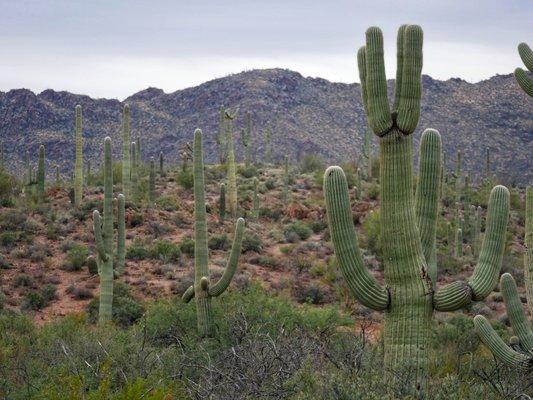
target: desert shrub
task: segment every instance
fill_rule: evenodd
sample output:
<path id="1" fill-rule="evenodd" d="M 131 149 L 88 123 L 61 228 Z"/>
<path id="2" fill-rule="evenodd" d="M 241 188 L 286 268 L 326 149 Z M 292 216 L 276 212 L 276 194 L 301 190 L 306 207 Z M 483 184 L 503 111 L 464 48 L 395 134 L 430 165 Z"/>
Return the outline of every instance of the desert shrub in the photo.
<path id="1" fill-rule="evenodd" d="M 41 291 L 42 296 L 45 302 L 47 303 L 57 298 L 57 288 L 55 285 L 51 284 L 48 284 L 44 285 Z"/>
<path id="2" fill-rule="evenodd" d="M 242 252 L 254 251 L 255 252 L 260 253 L 262 250 L 261 243 L 261 239 L 258 235 L 245 233 L 243 237 L 242 246 Z"/>
<path id="3" fill-rule="evenodd" d="M 175 196 L 161 196 L 156 199 L 156 202 L 157 206 L 158 206 L 166 211 L 176 211 L 179 207 L 178 202 Z"/>
<path id="4" fill-rule="evenodd" d="M 250 260 L 251 263 L 257 265 L 270 268 L 275 269 L 279 268 L 281 265 L 278 259 L 268 256 L 258 256 L 260 257 L 255 257 Z"/>
<path id="5" fill-rule="evenodd" d="M 89 254 L 88 248 L 81 244 L 73 244 L 71 248 L 67 252 L 66 259 L 62 266 L 63 269 L 69 271 L 80 271 L 84 265 L 86 265 L 87 258 Z"/>
<path id="6" fill-rule="evenodd" d="M 0 214 L 0 229 L 4 231 L 14 231 L 19 230 L 21 226 L 23 226 L 27 218 L 27 214 L 22 211 L 17 209 L 10 209 L 5 211 Z"/>
<path id="7" fill-rule="evenodd" d="M 272 190 L 276 188 L 276 181 L 274 179 L 270 178 L 265 181 L 265 188 L 268 190 Z"/>
<path id="8" fill-rule="evenodd" d="M 316 304 L 323 304 L 328 297 L 323 288 L 313 283 L 308 285 L 304 284 L 299 284 L 295 285 L 294 291 L 295 298 L 301 303 Z"/>
<path id="9" fill-rule="evenodd" d="M 295 234 L 299 240 L 307 240 L 311 236 L 312 232 L 308 225 L 301 221 L 297 221 L 284 226 L 283 232 L 287 241 L 292 242 Z"/>
<path id="10" fill-rule="evenodd" d="M 366 244 L 369 250 L 370 250 L 379 257 L 383 256 L 382 255 L 381 233 L 380 220 L 380 215 L 379 210 L 375 210 L 377 211 L 370 212 L 366 217 L 363 223 L 363 227 L 366 234 Z"/>
<path id="11" fill-rule="evenodd" d="M 90 275 L 94 275 L 98 273 L 98 265 L 95 257 L 89 257 L 86 262 L 87 266 L 88 272 Z"/>
<path id="12" fill-rule="evenodd" d="M 134 227 L 141 226 L 144 222 L 144 217 L 143 213 L 139 212 L 134 212 L 136 213 L 133 213 L 128 221 L 128 226 L 132 228 Z"/>
<path id="13" fill-rule="evenodd" d="M 173 243 L 168 240 L 156 240 L 153 244 L 149 252 L 150 257 L 154 259 L 160 259 L 166 262 L 176 262 L 180 260 L 181 255 L 181 251 L 178 245 Z"/>
<path id="14" fill-rule="evenodd" d="M 302 173 L 307 173 L 314 172 L 318 170 L 324 170 L 325 163 L 324 159 L 321 155 L 315 154 L 306 154 L 301 158 L 300 163 L 300 169 Z"/>
<path id="15" fill-rule="evenodd" d="M 177 175 L 177 179 L 176 180 L 179 185 L 186 189 L 190 189 L 194 186 L 194 182 L 192 170 L 190 169 L 186 169 L 188 170 L 180 170 Z"/>
<path id="16" fill-rule="evenodd" d="M 131 245 L 127 247 L 126 254 L 126 258 L 132 260 L 143 260 L 147 258 L 148 258 L 149 254 L 148 250 L 146 248 L 141 242 L 136 240 Z"/>
<path id="17" fill-rule="evenodd" d="M 22 305 L 22 309 L 27 310 L 31 310 L 36 311 L 41 309 L 46 306 L 46 302 L 42 294 L 33 290 L 31 290 L 26 293 Z"/>
<path id="18" fill-rule="evenodd" d="M 223 250 L 227 248 L 228 242 L 227 236 L 226 234 L 222 234 L 220 235 L 211 235 L 208 240 L 208 245 L 209 249 L 214 250 Z"/>
<path id="19" fill-rule="evenodd" d="M 19 236 L 17 232 L 2 232 L 0 235 L 0 245 L 4 246 L 5 247 L 11 247 L 16 243 L 19 238 Z"/>
<path id="20" fill-rule="evenodd" d="M 0 206 L 5 207 L 9 207 L 13 205 L 12 198 L 13 193 L 16 187 L 16 182 L 14 178 L 10 175 L 2 168 L 0 168 Z"/>
<path id="21" fill-rule="evenodd" d="M 184 238 L 180 244 L 179 246 L 182 253 L 189 255 L 189 256 L 193 256 L 194 254 L 195 243 L 193 239 L 189 238 Z"/>
<path id="22" fill-rule="evenodd" d="M 251 165 L 247 167 L 243 165 L 242 166 L 238 166 L 237 171 L 239 174 L 245 178 L 251 178 L 255 176 L 257 176 L 258 173 L 256 168 L 252 165 Z"/>
<path id="23" fill-rule="evenodd" d="M 113 291 L 112 318 L 115 323 L 119 326 L 124 327 L 130 326 L 142 316 L 145 310 L 143 305 L 133 297 L 127 285 L 119 282 L 115 282 Z M 90 322 L 95 323 L 98 319 L 99 297 L 96 297 L 89 303 L 87 308 Z"/>
<path id="24" fill-rule="evenodd" d="M 316 234 L 320 233 L 321 232 L 325 229 L 327 228 L 327 224 L 326 220 L 322 219 L 318 219 L 320 220 L 315 220 L 311 222 L 310 227 L 312 231 Z"/>
<path id="25" fill-rule="evenodd" d="M 24 273 L 20 273 L 14 280 L 13 283 L 13 287 L 17 288 L 18 287 L 33 287 L 34 285 L 34 279 L 28 275 Z"/>
<path id="26" fill-rule="evenodd" d="M 369 184 L 366 191 L 367 197 L 371 200 L 377 200 L 379 196 L 379 189 L 380 191 L 379 185 L 375 183 L 370 183 L 372 184 Z"/>
<path id="27" fill-rule="evenodd" d="M 283 209 L 278 207 L 272 209 L 270 208 L 264 207 L 260 207 L 259 212 L 259 216 L 269 218 L 273 220 L 274 221 L 278 221 L 283 215 Z"/>

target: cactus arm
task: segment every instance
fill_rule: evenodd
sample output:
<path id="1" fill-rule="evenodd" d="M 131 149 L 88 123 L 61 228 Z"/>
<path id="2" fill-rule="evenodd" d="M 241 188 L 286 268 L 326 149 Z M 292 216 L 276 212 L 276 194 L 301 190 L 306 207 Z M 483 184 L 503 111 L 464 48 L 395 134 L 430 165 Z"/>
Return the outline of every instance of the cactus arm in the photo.
<path id="1" fill-rule="evenodd" d="M 533 72 L 533 52 L 530 48 L 526 43 L 520 43 L 518 46 L 518 51 L 521 58 L 524 64 L 527 68 L 529 71 Z"/>
<path id="2" fill-rule="evenodd" d="M 416 25 L 409 25 L 405 28 L 404 49 L 404 56 L 402 72 L 401 90 L 398 102 L 397 120 L 396 122 L 398 127 L 403 133 L 408 134 L 413 133 L 418 124 L 420 113 L 421 92 L 422 90 L 421 75 L 423 60 L 422 52 L 423 38 L 423 32 L 420 26 Z"/>
<path id="3" fill-rule="evenodd" d="M 481 340 L 490 350 L 497 359 L 510 367 L 522 369 L 528 369 L 532 363 L 532 359 L 526 355 L 515 351 L 506 344 L 503 341 L 495 331 L 485 317 L 478 315 L 474 317 L 474 323 L 475 329 Z"/>
<path id="4" fill-rule="evenodd" d="M 472 276 L 468 281 L 473 291 L 473 300 L 476 301 L 483 299 L 493 290 L 497 283 L 504 254 L 506 238 L 506 230 L 508 221 L 510 198 L 508 189 L 504 186 L 498 185 L 492 189 L 489 200 L 485 237 L 483 241 L 477 265 Z"/>
<path id="5" fill-rule="evenodd" d="M 102 261 L 106 261 L 108 258 L 107 252 L 106 254 L 104 244 L 102 233 L 102 219 L 99 212 L 95 209 L 93 212 L 93 227 L 94 233 L 97 252 L 99 257 Z"/>
<path id="6" fill-rule="evenodd" d="M 125 206 L 125 198 L 123 194 L 119 194 L 117 197 L 118 201 L 117 220 L 117 231 L 118 235 L 117 240 L 117 264 L 115 270 L 117 274 L 121 274 L 124 270 L 125 262 Z"/>
<path id="7" fill-rule="evenodd" d="M 520 347 L 527 351 L 533 350 L 533 333 L 524 312 L 520 298 L 517 289 L 515 281 L 509 273 L 506 273 L 501 276 L 500 282 L 501 289 L 507 312 L 513 331 L 519 340 Z"/>
<path id="8" fill-rule="evenodd" d="M 532 97 L 533 97 L 533 79 L 530 78 L 526 72 L 521 68 L 516 68 L 514 72 L 514 74 L 515 78 L 519 85 L 525 93 Z"/>
<path id="9" fill-rule="evenodd" d="M 484 299 L 493 289 L 497 283 L 503 257 L 506 235 L 506 229 L 509 211 L 509 191 L 503 186 L 497 185 L 491 192 L 489 203 L 486 234 L 483 243 L 478 262 L 473 273 L 468 282 L 463 282 L 459 281 L 446 285 L 439 289 L 435 295 L 433 300 L 435 309 L 439 311 L 453 311 L 462 308 L 471 301 L 477 301 Z M 470 294 L 470 301 L 467 301 L 469 292 Z"/>
<path id="10" fill-rule="evenodd" d="M 383 41 L 383 36 L 381 30 L 377 27 L 369 27 L 366 32 L 366 85 L 368 112 L 367 115 L 369 124 L 373 131 L 379 136 L 383 136 L 390 130 L 393 125 L 391 114 L 388 102 L 384 60 Z"/>
<path id="11" fill-rule="evenodd" d="M 366 114 L 368 115 L 369 110 L 368 107 L 368 99 L 366 83 L 366 50 L 365 45 L 359 48 L 357 55 L 358 68 L 360 80 L 361 88 L 361 94 L 363 106 Z"/>
<path id="12" fill-rule="evenodd" d="M 526 205 L 525 228 L 525 237 L 524 241 L 526 248 L 526 252 L 524 258 L 524 277 L 526 289 L 526 295 L 531 316 L 533 316 L 533 186 L 528 186 L 526 189 Z"/>
<path id="13" fill-rule="evenodd" d="M 234 275 L 237 268 L 239 256 L 240 255 L 243 235 L 244 229 L 244 219 L 240 217 L 237 221 L 236 226 L 235 236 L 229 258 L 224 272 L 222 276 L 217 283 L 209 287 L 209 296 L 218 296 L 224 292 L 229 285 Z"/>
<path id="14" fill-rule="evenodd" d="M 397 67 L 396 72 L 395 91 L 395 95 L 393 107 L 393 112 L 397 112 L 398 108 L 398 104 L 400 99 L 401 89 L 401 84 L 403 76 L 404 52 L 404 44 L 405 32 L 407 25 L 401 25 L 398 30 L 397 37 Z"/>
<path id="15" fill-rule="evenodd" d="M 324 190 L 329 224 L 332 240 L 341 271 L 350 289 L 356 298 L 365 306 L 375 310 L 385 310 L 389 305 L 389 292 L 381 286 L 365 267 L 359 249 L 351 212 L 347 183 L 345 175 L 341 168 L 333 166 L 326 169 L 324 180 Z"/>
<path id="16" fill-rule="evenodd" d="M 419 182 L 416 189 L 415 202 L 415 208 L 418 228 L 419 228 L 422 246 L 425 258 L 428 265 L 429 275 L 434 286 L 436 285 L 437 277 L 437 270 L 435 250 L 436 236 L 436 223 L 438 211 L 440 178 L 441 174 L 441 138 L 438 131 L 431 129 L 426 129 L 422 135 L 420 146 L 419 169 Z"/>
<path id="17" fill-rule="evenodd" d="M 194 298 L 195 293 L 193 284 L 183 293 L 182 297 L 182 301 L 185 303 L 187 303 Z"/>

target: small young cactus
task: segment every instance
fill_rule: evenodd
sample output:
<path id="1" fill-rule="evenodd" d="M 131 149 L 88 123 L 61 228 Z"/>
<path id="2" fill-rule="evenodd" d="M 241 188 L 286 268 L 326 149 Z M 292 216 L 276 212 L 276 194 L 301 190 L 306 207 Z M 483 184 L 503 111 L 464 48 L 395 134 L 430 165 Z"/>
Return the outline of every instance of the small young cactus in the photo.
<path id="1" fill-rule="evenodd" d="M 113 181 L 111 147 L 111 139 L 107 136 L 104 141 L 104 191 L 103 216 L 101 216 L 98 210 L 94 210 L 93 215 L 93 227 L 97 252 L 97 258 L 98 272 L 100 276 L 99 322 L 100 325 L 112 320 L 113 284 L 114 276 L 120 274 L 124 268 L 125 256 L 125 200 L 123 194 L 119 194 L 117 198 L 118 208 L 118 225 L 117 258 L 117 264 L 114 270 L 113 230 L 114 220 L 113 213 Z"/>
<path id="2" fill-rule="evenodd" d="M 83 193 L 83 148 L 82 125 L 82 110 L 81 105 L 76 105 L 75 110 L 75 164 L 74 187 L 74 196 L 75 200 L 74 203 L 76 207 L 80 207 L 82 201 Z"/>
<path id="3" fill-rule="evenodd" d="M 521 68 L 516 68 L 514 72 L 514 76 L 518 83 L 525 93 L 532 97 L 533 97 L 533 79 Z M 521 58 L 524 64 L 529 71 L 533 73 L 533 52 L 530 48 L 526 43 L 520 43 L 518 46 L 518 51 Z"/>
<path id="4" fill-rule="evenodd" d="M 44 145 L 40 145 L 39 150 L 38 168 L 37 173 L 37 189 L 38 201 L 41 202 L 44 200 L 45 190 L 45 149 Z"/>
<path id="5" fill-rule="evenodd" d="M 207 232 L 207 224 L 204 179 L 204 168 L 201 130 L 197 129 L 194 134 L 193 170 L 194 178 L 194 213 L 195 223 L 194 227 L 195 243 L 194 255 L 195 273 L 195 283 L 184 292 L 182 299 L 186 303 L 195 297 L 196 303 L 198 332 L 201 337 L 211 336 L 214 332 L 211 308 L 211 298 L 221 295 L 230 284 L 236 270 L 240 253 L 244 228 L 244 219 L 238 218 L 236 225 L 235 237 L 225 271 L 219 281 L 213 285 L 209 281 Z"/>

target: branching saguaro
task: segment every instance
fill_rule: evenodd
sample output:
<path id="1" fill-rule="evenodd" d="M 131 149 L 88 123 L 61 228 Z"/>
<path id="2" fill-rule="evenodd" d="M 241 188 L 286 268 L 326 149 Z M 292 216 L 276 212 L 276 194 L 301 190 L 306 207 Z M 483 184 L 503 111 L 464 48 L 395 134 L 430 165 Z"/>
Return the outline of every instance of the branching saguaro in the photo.
<path id="1" fill-rule="evenodd" d="M 124 270 L 125 256 L 125 199 L 123 194 L 119 194 L 117 198 L 118 208 L 117 237 L 116 265 L 114 269 L 114 261 L 115 255 L 113 243 L 113 227 L 114 223 L 113 210 L 113 181 L 111 147 L 111 139 L 107 136 L 104 141 L 104 191 L 103 216 L 101 216 L 98 210 L 94 210 L 93 215 L 93 226 L 95 241 L 96 243 L 98 272 L 100 276 L 99 323 L 102 324 L 109 322 L 112 317 L 113 287 L 113 280 L 115 275 L 119 275 Z"/>
<path id="2" fill-rule="evenodd" d="M 189 287 L 182 296 L 183 301 L 187 303 L 195 297 L 196 304 L 198 332 L 200 336 L 205 337 L 213 336 L 214 331 L 214 325 L 211 308 L 211 299 L 223 293 L 229 285 L 235 273 L 240 253 L 244 229 L 244 219 L 240 218 L 237 220 L 234 240 L 226 267 L 222 276 L 218 282 L 213 285 L 209 282 L 207 222 L 205 196 L 203 150 L 202 145 L 202 131 L 197 129 L 194 134 L 193 165 L 194 187 L 194 213 L 195 223 L 194 227 L 195 243 L 194 257 L 195 273 L 195 280 L 194 285 Z"/>
<path id="3" fill-rule="evenodd" d="M 476 330 L 482 341 L 500 361 L 509 366 L 515 368 L 533 371 L 533 331 L 524 311 L 514 278 L 506 272 L 500 279 L 500 286 L 508 316 L 515 336 L 511 337 L 509 345 L 505 344 L 484 316 L 478 315 L 473 319 Z M 528 187 L 526 191 L 526 222 L 525 239 L 526 253 L 524 259 L 524 279 L 526 287 L 526 294 L 530 315 L 533 315 L 533 187 Z"/>
<path id="4" fill-rule="evenodd" d="M 417 25 L 405 25 L 399 28 L 398 38 L 396 90 L 392 111 L 388 102 L 384 62 L 382 33 L 378 27 L 370 27 L 366 33 L 366 45 L 358 51 L 358 60 L 363 102 L 369 125 L 379 138 L 380 152 L 380 219 L 384 266 L 385 286 L 381 285 L 364 266 L 353 224 L 346 176 L 340 167 L 330 167 L 325 171 L 324 190 L 332 242 L 342 272 L 352 293 L 364 306 L 385 312 L 383 337 L 385 371 L 393 377 L 403 370 L 410 373 L 413 390 L 423 391 L 427 386 L 430 328 L 434 311 L 453 311 L 486 297 L 492 290 L 497 282 L 503 256 L 509 205 L 509 192 L 504 186 L 497 186 L 491 191 L 485 237 L 478 263 L 473 274 L 468 281 L 456 281 L 437 290 L 436 285 L 436 263 L 433 263 L 435 248 L 435 230 L 438 206 L 441 166 L 441 138 L 436 130 L 426 130 L 421 138 L 419 183 L 416 196 L 412 194 L 413 176 L 412 134 L 417 126 L 420 112 L 423 32 Z"/>

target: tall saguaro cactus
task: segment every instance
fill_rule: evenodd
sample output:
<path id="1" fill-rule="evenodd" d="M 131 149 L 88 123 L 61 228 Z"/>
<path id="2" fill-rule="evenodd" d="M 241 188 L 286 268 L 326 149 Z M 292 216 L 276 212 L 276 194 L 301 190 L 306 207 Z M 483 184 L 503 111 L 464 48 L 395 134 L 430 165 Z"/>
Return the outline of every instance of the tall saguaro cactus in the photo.
<path id="1" fill-rule="evenodd" d="M 219 162 L 222 166 L 226 161 L 226 153 L 227 149 L 226 142 L 226 120 L 225 116 L 226 112 L 224 106 L 221 106 L 219 112 L 219 127 L 216 139 L 219 155 Z"/>
<path id="2" fill-rule="evenodd" d="M 82 110 L 81 105 L 76 105 L 75 110 L 75 160 L 74 193 L 74 202 L 76 207 L 79 207 L 81 205 L 83 194 L 83 149 L 82 126 Z"/>
<path id="3" fill-rule="evenodd" d="M 122 190 L 125 196 L 129 198 L 131 195 L 131 188 L 130 177 L 131 165 L 130 150 L 131 142 L 130 135 L 131 137 L 130 116 L 130 108 L 128 104 L 125 104 L 123 108 L 122 121 Z"/>
<path id="4" fill-rule="evenodd" d="M 150 161 L 149 183 L 149 199 L 150 205 L 154 205 L 156 195 L 155 194 L 155 178 L 156 180 L 155 174 L 156 176 L 155 167 L 155 161 L 153 157 L 152 157 Z"/>
<path id="5" fill-rule="evenodd" d="M 119 194 L 117 198 L 118 208 L 118 230 L 117 253 L 117 265 L 114 271 L 114 266 L 113 231 L 114 220 L 113 213 L 113 180 L 111 146 L 111 139 L 107 136 L 104 141 L 104 189 L 103 216 L 101 216 L 98 210 L 94 210 L 93 215 L 93 227 L 97 252 L 97 258 L 98 272 L 100 276 L 99 322 L 99 324 L 103 324 L 111 320 L 112 316 L 113 286 L 113 279 L 115 274 L 119 274 L 124 269 L 125 249 L 125 224 L 124 220 L 125 210 L 125 200 L 123 194 Z"/>
<path id="6" fill-rule="evenodd" d="M 412 373 L 411 382 L 414 388 L 427 386 L 430 327 L 434 311 L 453 311 L 486 297 L 496 284 L 503 256 L 510 195 L 505 187 L 497 186 L 491 192 L 486 234 L 478 263 L 472 276 L 467 282 L 457 281 L 436 290 L 435 273 L 430 267 L 435 244 L 434 234 L 438 196 L 438 178 L 441 169 L 440 154 L 440 138 L 436 131 L 426 132 L 421 146 L 419 194 L 416 200 L 413 194 L 412 147 L 412 135 L 418 123 L 420 110 L 423 29 L 415 25 L 404 25 L 398 30 L 398 60 L 395 97 L 393 109 L 389 109 L 384 63 L 382 32 L 378 27 L 370 27 L 366 33 L 366 45 L 358 51 L 358 60 L 363 102 L 369 125 L 379 138 L 380 152 L 380 220 L 383 251 L 385 286 L 381 285 L 364 266 L 353 224 L 346 176 L 340 167 L 330 167 L 325 171 L 324 190 L 332 242 L 340 268 L 353 294 L 364 306 L 385 312 L 383 338 L 385 370 L 393 376 L 400 371 Z"/>
<path id="7" fill-rule="evenodd" d="M 139 167 L 138 163 L 137 150 L 137 146 L 135 142 L 130 143 L 130 162 L 131 160 L 130 167 L 130 188 L 131 198 L 134 204 L 140 201 L 139 178 L 139 173 L 138 169 Z"/>
<path id="8" fill-rule="evenodd" d="M 41 202 L 44 200 L 45 186 L 45 149 L 44 145 L 40 145 L 39 150 L 38 166 L 37 175 L 37 189 L 38 201 Z"/>
<path id="9" fill-rule="evenodd" d="M 227 153 L 227 181 L 228 203 L 228 211 L 232 217 L 236 217 L 238 205 L 237 194 L 236 168 L 234 151 L 233 132 L 233 121 L 235 117 L 235 114 L 231 114 L 226 109 L 225 116 L 226 135 Z"/>
<path id="10" fill-rule="evenodd" d="M 209 282 L 207 226 L 204 179 L 204 168 L 201 130 L 197 129 L 194 134 L 193 171 L 194 175 L 194 213 L 195 223 L 194 227 L 195 243 L 194 257 L 195 273 L 195 284 L 187 289 L 182 298 L 186 303 L 195 298 L 196 304 L 198 329 L 199 335 L 203 337 L 212 335 L 214 331 L 213 319 L 211 308 L 211 299 L 223 293 L 229 285 L 236 270 L 240 253 L 244 228 L 244 219 L 240 218 L 237 220 L 234 240 L 226 267 L 222 276 L 218 282 L 213 285 Z"/>
<path id="11" fill-rule="evenodd" d="M 533 97 L 533 79 L 521 68 L 516 68 L 514 72 L 514 76 L 518 83 L 525 93 L 532 97 Z M 518 51 L 521 58 L 524 64 L 529 71 L 533 73 L 533 52 L 530 48 L 526 43 L 520 43 L 518 46 Z"/>

